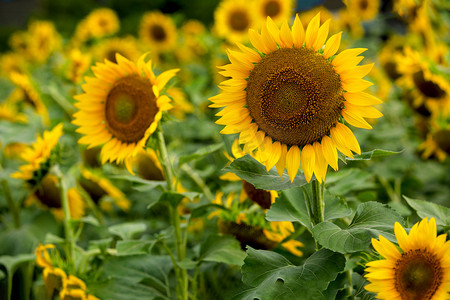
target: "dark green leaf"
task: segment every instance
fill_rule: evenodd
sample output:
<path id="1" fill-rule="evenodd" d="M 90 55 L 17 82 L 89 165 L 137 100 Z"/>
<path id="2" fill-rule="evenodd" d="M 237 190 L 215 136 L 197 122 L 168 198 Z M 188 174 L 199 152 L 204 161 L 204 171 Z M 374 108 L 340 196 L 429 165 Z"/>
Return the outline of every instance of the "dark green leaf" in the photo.
<path id="1" fill-rule="evenodd" d="M 298 222 L 310 230 L 312 229 L 312 226 L 309 215 L 307 210 L 305 197 L 302 188 L 291 188 L 293 189 L 284 190 L 276 201 L 276 202 L 272 204 L 266 215 L 266 219 L 269 221 L 285 221 Z"/>
<path id="2" fill-rule="evenodd" d="M 450 226 L 450 208 L 433 203 L 422 200 L 418 200 L 409 198 L 405 196 L 403 197 L 407 202 L 417 213 L 420 218 L 434 217 L 437 225 L 446 226 Z"/>
<path id="3" fill-rule="evenodd" d="M 240 266 L 244 263 L 244 259 L 246 256 L 245 252 L 241 250 L 240 244 L 234 237 L 230 236 L 210 235 L 204 242 L 201 247 L 199 260 L 203 261 L 224 262 L 222 263 L 232 264 Z"/>
<path id="4" fill-rule="evenodd" d="M 326 189 L 324 193 L 325 209 L 325 221 L 346 217 L 351 215 L 353 211 L 349 208 L 344 200 L 336 196 L 331 195 Z"/>
<path id="5" fill-rule="evenodd" d="M 366 191 L 370 189 L 374 189 L 376 186 L 374 182 L 374 176 L 367 172 L 360 169 L 352 168 L 347 168 L 336 172 L 332 172 L 328 175 L 326 183 L 327 189 L 331 194 L 336 195 L 346 195 L 351 192 L 356 191 Z"/>
<path id="6" fill-rule="evenodd" d="M 187 258 L 186 258 L 176 264 L 182 269 L 186 269 L 186 270 L 195 268 L 197 264 L 197 262 Z"/>
<path id="7" fill-rule="evenodd" d="M 108 229 L 110 233 L 114 234 L 120 237 L 124 240 L 128 240 L 132 239 L 135 235 L 143 232 L 147 229 L 146 225 L 143 223 L 122 223 L 120 224 L 114 225 L 109 227 Z"/>
<path id="8" fill-rule="evenodd" d="M 267 172 L 266 167 L 249 155 L 244 156 L 235 160 L 228 166 L 224 168 L 224 171 L 231 172 L 235 174 L 242 179 L 250 183 L 259 189 L 272 190 L 278 191 L 301 186 L 307 184 L 302 172 L 297 175 L 292 184 L 286 171 L 283 174 L 283 178 L 280 177 L 275 169 L 272 169 Z"/>
<path id="9" fill-rule="evenodd" d="M 402 217 L 397 212 L 378 202 L 367 202 L 359 205 L 355 215 L 350 225 L 345 230 L 335 224 L 330 222 L 323 222 L 316 225 L 313 229 L 313 237 L 324 247 L 340 253 L 350 253 L 365 250 L 369 247 L 372 238 L 378 238 L 379 234 L 392 241 L 396 241 L 395 237 L 393 233 L 394 223 L 398 222 L 404 225 Z"/>
<path id="10" fill-rule="evenodd" d="M 242 268 L 242 281 L 246 284 L 254 288 L 241 294 L 235 299 L 258 299 L 262 300 L 271 299 L 299 299 L 299 295 L 304 299 L 325 299 L 323 292 L 328 286 L 329 282 L 334 280 L 339 272 L 343 270 L 345 263 L 345 259 L 343 255 L 324 249 L 317 251 L 306 260 L 303 265 L 299 266 L 292 265 L 288 260 L 281 255 L 272 251 L 258 250 L 248 247 L 248 255 Z"/>
<path id="11" fill-rule="evenodd" d="M 195 198 L 200 196 L 200 194 L 199 193 L 191 192 L 178 193 L 174 192 L 166 192 L 162 193 L 158 201 L 157 202 L 167 203 L 173 207 L 177 207 L 182 200 L 187 197 L 188 198 L 192 200 Z M 150 205 L 149 205 L 148 209 L 149 208 L 154 205 L 154 203 Z"/>
<path id="12" fill-rule="evenodd" d="M 126 240 L 128 241 L 118 241 L 116 247 L 118 256 L 123 256 L 141 254 L 146 254 L 149 252 L 149 248 L 156 242 L 154 241 L 153 241 L 131 240 Z"/>
<path id="13" fill-rule="evenodd" d="M 179 158 L 178 167 L 179 168 L 184 164 L 193 160 L 195 160 L 203 157 L 220 149 L 223 148 L 224 144 L 222 143 L 218 143 L 220 144 L 209 145 L 205 147 L 199 149 L 193 153 L 188 155 L 182 156 Z"/>
<path id="14" fill-rule="evenodd" d="M 168 184 L 164 181 L 154 180 L 147 180 L 131 175 L 113 175 L 115 176 L 111 176 L 111 178 L 116 179 L 123 180 L 134 183 L 133 188 L 138 191 L 143 192 L 152 190 L 156 188 L 160 188 L 165 189 L 167 185 Z"/>
<path id="15" fill-rule="evenodd" d="M 347 157 L 346 160 L 349 161 L 372 160 L 370 159 L 374 158 L 390 156 L 402 153 L 404 151 L 394 151 L 378 149 L 374 149 L 374 150 L 368 152 L 364 152 L 359 155 L 354 155 L 354 157 L 353 158 Z"/>
<path id="16" fill-rule="evenodd" d="M 204 215 L 208 214 L 210 208 L 219 209 L 226 209 L 224 206 L 212 203 L 208 203 L 210 204 L 205 204 L 194 208 L 191 213 L 191 219 L 206 216 Z"/>
<path id="17" fill-rule="evenodd" d="M 117 300 L 121 300 L 125 299 L 130 300 L 139 300 L 146 299 L 150 300 L 155 299 L 170 299 L 156 289 L 143 283 L 142 284 L 138 283 L 130 282 L 125 278 L 113 278 L 106 281 L 107 282 L 89 284 L 89 290 L 94 294 L 100 299 Z"/>

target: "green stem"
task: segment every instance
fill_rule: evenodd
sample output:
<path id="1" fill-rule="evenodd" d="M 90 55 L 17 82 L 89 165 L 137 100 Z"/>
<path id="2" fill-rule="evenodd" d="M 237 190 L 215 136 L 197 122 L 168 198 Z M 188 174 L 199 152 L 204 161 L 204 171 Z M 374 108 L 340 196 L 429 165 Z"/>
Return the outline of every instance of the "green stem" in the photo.
<path id="1" fill-rule="evenodd" d="M 197 300 L 198 289 L 197 280 L 198 275 L 200 270 L 201 262 L 198 264 L 197 265 L 194 274 L 192 278 L 192 294 L 191 299 L 193 300 Z"/>
<path id="2" fill-rule="evenodd" d="M 67 251 L 68 261 L 70 264 L 70 268 L 73 272 L 75 270 L 74 261 L 75 242 L 72 225 L 71 220 L 71 216 L 68 196 L 67 195 L 67 189 L 65 181 L 61 175 L 60 177 L 60 184 L 62 204 L 63 209 L 64 213 L 64 224 L 65 238 L 67 242 Z"/>
<path id="3" fill-rule="evenodd" d="M 380 182 L 386 191 L 389 197 L 392 202 L 397 202 L 397 203 L 401 202 L 401 197 L 399 197 L 397 193 L 394 190 L 386 179 L 380 176 L 377 176 L 378 181 Z"/>
<path id="4" fill-rule="evenodd" d="M 7 203 L 9 207 L 11 214 L 13 222 L 15 228 L 19 228 L 21 226 L 20 215 L 18 208 L 14 202 L 13 197 L 12 199 L 11 193 L 8 182 L 6 179 L 2 179 L 2 185 Z"/>
<path id="5" fill-rule="evenodd" d="M 160 158 L 162 166 L 164 170 L 165 177 L 167 184 L 167 189 L 169 192 L 174 191 L 173 178 L 173 170 L 166 146 L 164 136 L 161 128 L 158 128 L 157 133 L 157 138 Z M 169 210 L 172 224 L 173 224 L 175 233 L 176 245 L 177 256 L 178 262 L 182 261 L 185 257 L 185 244 L 183 240 L 180 223 L 180 217 L 178 211 L 178 207 L 169 206 Z M 175 261 L 174 267 L 178 282 L 177 289 L 178 298 L 182 300 L 188 300 L 188 277 L 187 270 L 179 268 Z"/>
<path id="6" fill-rule="evenodd" d="M 347 294 L 347 299 L 351 300 L 355 300 L 355 298 L 352 294 L 353 287 L 352 278 L 352 271 L 351 269 L 346 271 L 346 277 L 348 281 L 348 287 L 346 288 Z"/>
<path id="7" fill-rule="evenodd" d="M 324 190 L 324 184 L 319 183 L 316 179 L 312 183 L 312 207 L 311 205 L 312 213 L 312 220 L 314 225 L 316 225 L 324 221 L 324 200 L 323 196 Z"/>
<path id="8" fill-rule="evenodd" d="M 185 173 L 191 177 L 194 181 L 202 190 L 209 202 L 212 202 L 215 198 L 209 188 L 204 181 L 189 165 L 185 164 L 180 168 L 185 172 Z"/>

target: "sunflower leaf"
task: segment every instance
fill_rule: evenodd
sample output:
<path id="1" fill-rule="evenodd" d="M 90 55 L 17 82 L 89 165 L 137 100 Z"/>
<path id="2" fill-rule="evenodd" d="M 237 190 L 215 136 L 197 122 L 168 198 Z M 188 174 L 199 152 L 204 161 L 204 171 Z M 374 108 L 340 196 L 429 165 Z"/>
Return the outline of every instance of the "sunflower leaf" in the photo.
<path id="1" fill-rule="evenodd" d="M 402 153 L 405 150 L 399 151 L 394 151 L 378 149 L 374 149 L 374 150 L 368 152 L 364 152 L 359 155 L 354 155 L 354 157 L 353 158 L 347 157 L 346 160 L 349 161 L 353 161 L 370 160 L 373 158 L 383 157 L 390 156 Z"/>
<path id="2" fill-rule="evenodd" d="M 378 238 L 380 234 L 391 241 L 396 241 L 395 237 L 393 233 L 394 223 L 398 222 L 404 226 L 403 218 L 395 211 L 380 203 L 374 202 L 367 202 L 359 205 L 352 221 L 348 228 L 344 229 L 333 223 L 329 222 L 323 222 L 316 225 L 312 230 L 313 236 L 323 247 L 343 254 L 356 252 L 366 250 L 369 246 L 371 242 L 371 238 Z"/>
<path id="3" fill-rule="evenodd" d="M 222 148 L 223 148 L 224 144 L 222 143 L 217 143 L 219 144 L 210 145 L 201 148 L 195 151 L 194 153 L 187 155 L 179 157 L 178 164 L 178 168 L 179 168 L 184 164 L 191 161 L 201 158 Z"/>
<path id="4" fill-rule="evenodd" d="M 283 171 L 283 178 L 280 178 L 275 168 L 272 169 L 267 172 L 266 167 L 249 155 L 246 155 L 235 160 L 228 166 L 223 169 L 224 171 L 233 173 L 242 179 L 254 185 L 257 189 L 272 190 L 278 191 L 305 185 L 307 182 L 303 174 L 299 172 L 299 175 L 296 176 L 293 182 L 290 181 L 287 171 Z"/>
<path id="5" fill-rule="evenodd" d="M 235 296 L 234 299 L 257 299 L 261 300 L 270 299 L 298 299 L 298 295 L 302 295 L 302 299 L 325 299 L 324 291 L 328 286 L 344 268 L 345 263 L 345 259 L 343 255 L 326 249 L 321 249 L 306 259 L 303 265 L 299 266 L 292 265 L 286 258 L 279 254 L 271 251 L 262 250 L 258 250 L 248 247 L 247 251 L 248 255 L 242 268 L 242 281 L 253 288 L 245 291 Z"/>
<path id="6" fill-rule="evenodd" d="M 134 223 L 128 222 L 130 223 L 123 223 L 115 225 L 109 227 L 108 230 L 110 233 L 118 236 L 124 240 L 130 240 L 137 234 L 142 233 L 146 231 L 147 227 L 145 223 Z"/>
<path id="7" fill-rule="evenodd" d="M 406 201 L 417 213 L 420 218 L 432 217 L 435 218 L 437 225 L 446 226 L 450 226 L 450 208 L 433 203 L 422 200 L 418 200 L 409 198 L 403 195 L 403 197 Z"/>
<path id="8" fill-rule="evenodd" d="M 201 247 L 199 261 L 204 261 L 221 262 L 240 266 L 244 263 L 245 253 L 241 249 L 239 242 L 232 236 L 228 236 L 210 235 L 204 242 Z"/>

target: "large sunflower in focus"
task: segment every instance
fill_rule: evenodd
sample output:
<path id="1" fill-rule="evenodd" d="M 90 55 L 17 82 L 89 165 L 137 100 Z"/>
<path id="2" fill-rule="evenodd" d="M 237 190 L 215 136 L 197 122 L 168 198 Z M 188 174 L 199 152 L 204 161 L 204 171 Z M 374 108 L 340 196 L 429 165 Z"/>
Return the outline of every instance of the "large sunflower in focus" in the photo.
<path id="1" fill-rule="evenodd" d="M 446 234 L 437 236 L 437 232 L 435 218 L 424 219 L 412 227 L 408 235 L 398 221 L 395 225 L 395 235 L 401 251 L 393 244 L 381 235 L 379 240 L 372 239 L 372 244 L 376 250 L 384 259 L 370 262 L 366 264 L 366 278 L 371 282 L 364 288 L 377 294 L 377 299 L 385 299 L 394 300 L 398 299 L 425 300 L 442 300 L 449 299 L 450 287 L 450 242 L 446 240 Z"/>
<path id="2" fill-rule="evenodd" d="M 372 70 L 373 64 L 357 66 L 363 57 L 358 55 L 367 49 L 348 49 L 334 56 L 340 44 L 341 33 L 333 35 L 326 43 L 322 50 L 328 34 L 329 20 L 319 27 L 320 15 L 316 14 L 305 31 L 297 15 L 291 30 L 285 21 L 280 30 L 269 17 L 260 34 L 251 29 L 249 33 L 250 40 L 256 51 L 242 45 L 238 45 L 242 51 L 227 51 L 231 63 L 222 67 L 222 75 L 232 78 L 221 83 L 222 93 L 209 99 L 214 103 L 209 107 L 225 107 L 217 115 L 222 117 L 215 123 L 226 126 L 221 132 L 225 134 L 240 133 L 239 142 L 244 145 L 244 151 L 249 152 L 258 149 L 260 160 L 269 170 L 275 165 L 280 175 L 286 168 L 292 182 L 301 164 L 308 183 L 314 172 L 319 182 L 325 179 L 328 164 L 337 171 L 338 167 L 338 157 L 337 150 L 348 156 L 352 156 L 352 151 L 360 154 L 360 147 L 351 130 L 344 124 L 344 120 L 355 127 L 372 129 L 364 118 L 377 118 L 381 116 L 381 112 L 370 106 L 382 102 L 377 98 L 362 91 L 372 83 L 361 79 Z"/>
<path id="3" fill-rule="evenodd" d="M 152 51 L 162 52 L 163 51 L 172 50 L 176 46 L 176 42 L 177 34 L 176 27 L 171 18 L 158 11 L 153 11 L 145 14 L 142 19 L 140 24 L 139 35 L 140 39 L 150 46 Z"/>
<path id="4" fill-rule="evenodd" d="M 171 108 L 170 99 L 164 95 L 159 94 L 169 80 L 174 76 L 178 69 L 169 70 L 157 76 L 153 73 L 151 61 L 145 62 L 146 53 L 140 57 L 136 64 L 130 61 L 119 54 L 116 54 L 117 65 L 105 59 L 105 63 L 98 63 L 91 69 L 96 77 L 86 77 L 86 84 L 81 85 L 85 93 L 74 97 L 78 102 L 74 105 L 81 110 L 74 114 L 73 124 L 80 126 L 76 131 L 85 135 L 79 140 L 79 144 L 86 144 L 91 148 L 99 145 L 103 145 L 100 155 L 103 164 L 108 161 L 120 163 L 138 153 L 145 145 L 150 135 L 155 131 L 162 116 L 162 112 Z"/>
<path id="5" fill-rule="evenodd" d="M 215 11 L 214 18 L 215 22 L 214 29 L 218 36 L 224 38 L 231 43 L 238 42 L 242 42 L 248 39 L 247 33 L 250 28 L 254 27 L 258 20 L 254 7 L 252 6 L 252 2 L 244 0 L 223 0 Z"/>

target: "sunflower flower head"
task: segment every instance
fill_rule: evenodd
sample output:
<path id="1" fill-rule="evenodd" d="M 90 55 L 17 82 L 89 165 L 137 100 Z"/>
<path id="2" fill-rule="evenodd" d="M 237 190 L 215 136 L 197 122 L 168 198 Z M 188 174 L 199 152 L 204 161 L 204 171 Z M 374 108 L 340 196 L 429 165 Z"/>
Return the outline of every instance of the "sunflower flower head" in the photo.
<path id="1" fill-rule="evenodd" d="M 221 74 L 231 78 L 219 84 L 222 93 L 209 99 L 213 102 L 210 107 L 224 109 L 216 114 L 221 117 L 215 123 L 226 126 L 220 133 L 229 134 L 239 133 L 239 143 L 244 144 L 244 151 L 248 152 L 257 150 L 260 162 L 266 165 L 268 171 L 275 165 L 281 177 L 285 167 L 292 182 L 301 165 L 307 182 L 311 180 L 313 173 L 320 182 L 325 179 L 328 165 L 337 171 L 338 167 L 338 157 L 337 150 L 348 156 L 353 157 L 352 151 L 359 154 L 360 147 L 354 135 L 346 123 L 361 128 L 372 129 L 364 118 L 377 118 L 383 115 L 371 106 L 382 102 L 377 98 L 363 91 L 373 84 L 361 78 L 370 72 L 374 64 L 358 65 L 363 58 L 360 54 L 366 50 L 361 48 L 345 50 L 335 55 L 340 46 L 341 32 L 334 35 L 327 40 L 330 19 L 320 26 L 320 14 L 317 14 L 304 30 L 298 15 L 291 29 L 285 20 L 280 30 L 269 17 L 260 34 L 253 29 L 249 29 L 249 38 L 256 51 L 243 45 L 237 44 L 241 51 L 228 50 L 228 57 L 232 63 L 221 67 Z"/>
<path id="2" fill-rule="evenodd" d="M 415 224 L 407 234 L 404 228 L 397 222 L 395 226 L 395 234 L 400 250 L 393 244 L 381 235 L 378 240 L 372 238 L 372 244 L 375 249 L 384 259 L 370 262 L 366 264 L 366 278 L 371 282 L 364 287 L 369 291 L 377 293 L 377 299 L 413 299 L 434 300 L 447 299 L 450 291 L 450 242 L 446 240 L 446 234 L 437 236 L 436 222 L 434 218 L 428 219 L 426 218 Z"/>
<path id="3" fill-rule="evenodd" d="M 119 54 L 116 54 L 117 63 L 113 63 L 107 60 L 103 63 L 97 63 L 92 69 L 96 77 L 85 77 L 86 83 L 82 85 L 84 93 L 74 97 L 78 102 L 74 105 L 80 110 L 74 114 L 73 124 L 80 126 L 76 131 L 84 135 L 78 142 L 86 145 L 90 148 L 102 145 L 100 156 L 103 165 L 106 161 L 121 163 L 125 161 L 128 169 L 132 173 L 130 159 L 134 156 L 145 146 L 148 139 L 155 131 L 162 116 L 162 112 L 169 110 L 172 106 L 168 97 L 160 94 L 165 85 L 176 73 L 178 69 L 169 70 L 157 76 L 153 73 L 151 61 L 145 62 L 146 54 L 142 55 L 135 64 Z"/>
<path id="4" fill-rule="evenodd" d="M 147 12 L 147 13 L 143 15 L 140 26 L 139 33 L 140 39 L 155 51 L 159 52 L 171 50 L 176 46 L 177 36 L 177 32 L 176 27 L 174 23 L 170 17 L 158 11 Z"/>
<path id="5" fill-rule="evenodd" d="M 28 181 L 35 180 L 33 181 L 39 182 L 48 171 L 51 164 L 50 159 L 52 151 L 56 146 L 63 133 L 63 126 L 61 122 L 50 131 L 44 131 L 43 135 L 38 137 L 36 141 L 22 153 L 21 158 L 27 162 L 27 164 L 21 166 L 19 171 L 11 174 L 11 177 Z"/>

